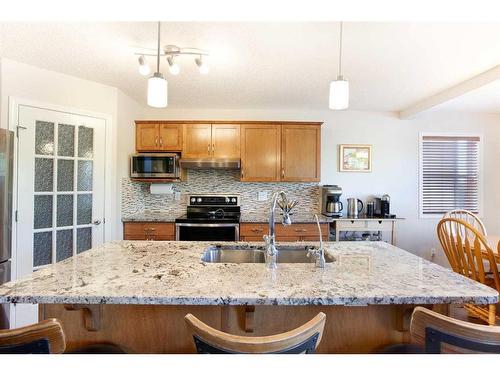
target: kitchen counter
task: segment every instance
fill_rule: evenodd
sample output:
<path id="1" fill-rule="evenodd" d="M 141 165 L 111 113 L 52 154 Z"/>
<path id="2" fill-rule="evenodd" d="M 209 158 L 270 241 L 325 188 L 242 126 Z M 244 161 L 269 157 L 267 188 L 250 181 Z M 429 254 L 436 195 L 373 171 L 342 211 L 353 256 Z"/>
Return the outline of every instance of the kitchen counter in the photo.
<path id="1" fill-rule="evenodd" d="M 126 216 L 122 217 L 122 222 L 174 222 L 177 217 L 181 216 L 186 213 L 181 213 L 158 212 L 152 211 L 144 211 L 142 212 L 138 212 L 133 215 Z"/>
<path id="2" fill-rule="evenodd" d="M 40 270 L 23 279 L 0 286 L 0 303 L 81 304 L 205 305 L 344 305 L 429 304 L 471 303 L 482 304 L 498 302 L 498 292 L 384 242 L 345 242 L 325 244 L 327 251 L 337 259 L 323 270 L 315 268 L 313 264 L 280 264 L 276 271 L 267 270 L 264 264 L 214 264 L 201 262 L 201 256 L 209 242 L 170 242 L 118 241 L 105 244 Z"/>

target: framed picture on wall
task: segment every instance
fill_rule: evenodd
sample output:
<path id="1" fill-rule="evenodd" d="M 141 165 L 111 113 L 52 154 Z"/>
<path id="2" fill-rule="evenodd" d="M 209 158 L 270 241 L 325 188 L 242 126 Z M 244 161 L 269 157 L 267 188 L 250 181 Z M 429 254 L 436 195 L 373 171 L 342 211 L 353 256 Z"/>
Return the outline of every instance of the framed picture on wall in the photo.
<path id="1" fill-rule="evenodd" d="M 339 172 L 372 172 L 372 145 L 348 144 L 340 144 L 339 147 Z"/>

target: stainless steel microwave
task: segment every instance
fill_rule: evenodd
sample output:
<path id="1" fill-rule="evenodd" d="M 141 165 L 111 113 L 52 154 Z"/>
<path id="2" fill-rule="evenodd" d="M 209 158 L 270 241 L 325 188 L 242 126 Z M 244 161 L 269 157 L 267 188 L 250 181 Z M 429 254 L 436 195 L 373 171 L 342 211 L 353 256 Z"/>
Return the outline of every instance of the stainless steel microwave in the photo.
<path id="1" fill-rule="evenodd" d="M 131 155 L 130 170 L 130 178 L 169 178 L 173 179 L 180 178 L 180 172 L 179 161 L 180 155 L 175 153 L 146 153 L 142 154 Z"/>

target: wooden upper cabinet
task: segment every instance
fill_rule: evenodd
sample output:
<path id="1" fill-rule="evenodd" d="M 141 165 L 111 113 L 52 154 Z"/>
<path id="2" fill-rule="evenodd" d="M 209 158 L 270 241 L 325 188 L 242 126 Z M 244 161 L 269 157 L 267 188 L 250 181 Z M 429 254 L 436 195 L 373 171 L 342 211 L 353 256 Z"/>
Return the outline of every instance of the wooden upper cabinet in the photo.
<path id="1" fill-rule="evenodd" d="M 141 122 L 136 122 L 136 150 L 139 152 L 147 152 L 180 151 L 182 148 L 182 124 Z"/>
<path id="2" fill-rule="evenodd" d="M 219 158 L 229 158 L 240 159 L 240 125 L 236 124 L 212 124 L 211 132 L 212 138 L 212 157 Z"/>
<path id="3" fill-rule="evenodd" d="M 157 151 L 159 146 L 158 124 L 140 123 L 136 123 L 136 149 L 138 152 L 147 151 Z"/>
<path id="4" fill-rule="evenodd" d="M 181 124 L 159 124 L 159 144 L 160 150 L 165 151 L 182 151 L 182 137 L 183 133 Z"/>
<path id="5" fill-rule="evenodd" d="M 320 177 L 321 127 L 317 125 L 282 125 L 282 132 L 281 163 L 281 181 L 320 182 Z"/>
<path id="6" fill-rule="evenodd" d="M 241 181 L 280 181 L 281 140 L 281 125 L 253 124 L 246 124 L 241 126 Z"/>
<path id="7" fill-rule="evenodd" d="M 184 124 L 183 133 L 183 139 L 182 158 L 207 158 L 211 157 L 212 142 L 211 141 L 211 124 Z"/>

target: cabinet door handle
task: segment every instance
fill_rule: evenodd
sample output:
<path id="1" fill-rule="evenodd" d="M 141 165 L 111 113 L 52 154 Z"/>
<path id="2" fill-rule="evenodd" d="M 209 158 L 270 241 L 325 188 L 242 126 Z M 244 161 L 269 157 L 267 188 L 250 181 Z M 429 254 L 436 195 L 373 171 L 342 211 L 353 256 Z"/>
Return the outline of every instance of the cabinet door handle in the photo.
<path id="1" fill-rule="evenodd" d="M 251 231 L 255 233 L 262 232 L 262 229 L 256 228 L 252 228 Z"/>
<path id="2" fill-rule="evenodd" d="M 305 229 L 295 229 L 295 232 L 307 232 L 307 230 Z"/>
<path id="3" fill-rule="evenodd" d="M 159 141 L 158 137 L 156 137 L 155 140 L 155 144 L 158 148 Z"/>
<path id="4" fill-rule="evenodd" d="M 283 167 L 282 171 L 281 176 L 282 174 L 282 178 L 285 178 L 285 172 Z"/>
<path id="5" fill-rule="evenodd" d="M 214 154 L 215 150 L 215 144 L 212 144 L 212 154 Z"/>
<path id="6" fill-rule="evenodd" d="M 241 179 L 245 178 L 244 177 L 244 173 L 242 168 L 241 173 Z"/>
<path id="7" fill-rule="evenodd" d="M 207 151 L 209 155 L 210 153 L 210 144 L 208 144 Z"/>
<path id="8" fill-rule="evenodd" d="M 160 147 L 163 147 L 163 141 L 161 136 L 159 139 Z"/>

